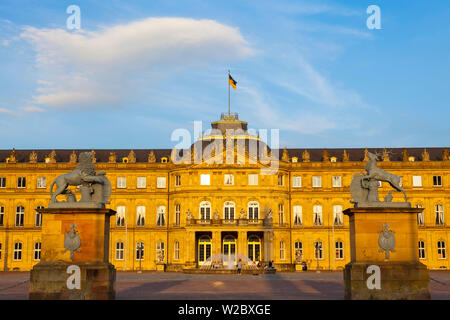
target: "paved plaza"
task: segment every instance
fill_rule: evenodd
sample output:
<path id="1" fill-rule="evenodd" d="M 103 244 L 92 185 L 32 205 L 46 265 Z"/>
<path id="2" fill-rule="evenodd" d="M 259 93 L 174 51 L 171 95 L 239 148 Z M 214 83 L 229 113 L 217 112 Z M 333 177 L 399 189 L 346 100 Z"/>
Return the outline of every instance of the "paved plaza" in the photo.
<path id="1" fill-rule="evenodd" d="M 116 284 L 116 298 L 120 300 L 137 299 L 164 300 L 184 300 L 227 299 L 231 300 L 250 299 L 288 300 L 296 299 L 335 300 L 343 299 L 344 289 L 343 276 L 342 272 L 325 272 L 283 273 L 260 275 L 222 275 L 196 274 L 144 272 L 140 274 L 133 272 L 118 272 Z M 29 281 L 29 272 L 0 272 L 0 300 L 28 299 Z M 430 271 L 430 287 L 432 299 L 439 300 L 450 300 L 450 271 Z"/>

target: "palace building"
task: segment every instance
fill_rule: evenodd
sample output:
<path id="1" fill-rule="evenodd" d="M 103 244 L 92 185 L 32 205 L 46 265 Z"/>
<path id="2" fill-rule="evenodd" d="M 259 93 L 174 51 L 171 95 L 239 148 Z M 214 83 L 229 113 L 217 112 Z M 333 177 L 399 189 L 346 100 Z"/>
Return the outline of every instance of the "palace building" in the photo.
<path id="1" fill-rule="evenodd" d="M 110 224 L 110 262 L 119 270 L 156 270 L 158 261 L 164 262 L 166 271 L 181 271 L 188 268 L 199 268 L 212 256 L 222 254 L 223 258 L 239 255 L 246 256 L 251 261 L 273 262 L 278 271 L 295 271 L 296 263 L 305 262 L 309 270 L 341 270 L 350 260 L 349 220 L 341 211 L 353 206 L 349 188 L 353 175 L 364 171 L 368 151 L 380 153 L 378 167 L 402 177 L 402 184 L 412 206 L 424 208 L 417 218 L 419 234 L 418 257 L 429 269 L 450 269 L 448 250 L 450 238 L 450 228 L 446 216 L 450 210 L 450 159 L 448 148 L 338 149 L 271 149 L 256 136 L 249 133 L 246 122 L 239 120 L 237 114 L 226 114 L 212 124 L 215 133 L 203 136 L 188 149 L 181 153 L 183 161 L 176 161 L 171 149 L 125 150 L 0 150 L 0 270 L 30 270 L 40 260 L 42 216 L 34 209 L 49 206 L 51 182 L 58 176 L 75 169 L 80 152 L 92 151 L 96 169 L 105 171 L 112 185 L 112 193 L 109 207 L 117 211 Z M 379 190 L 381 202 L 392 188 L 384 182 Z M 393 192 L 394 201 L 405 201 L 402 193 Z M 235 130 L 233 135 L 225 135 L 231 129 Z M 276 170 L 268 170 L 275 162 Z M 79 199 L 78 190 L 71 189 Z"/>

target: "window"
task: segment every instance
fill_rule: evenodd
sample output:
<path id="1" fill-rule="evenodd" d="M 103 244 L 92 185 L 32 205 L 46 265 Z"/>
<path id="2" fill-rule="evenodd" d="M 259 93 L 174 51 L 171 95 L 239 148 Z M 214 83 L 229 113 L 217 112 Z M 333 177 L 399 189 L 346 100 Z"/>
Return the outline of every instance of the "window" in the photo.
<path id="1" fill-rule="evenodd" d="M 408 161 L 413 162 L 415 161 L 415 157 L 414 156 L 410 156 L 408 159 Z"/>
<path id="2" fill-rule="evenodd" d="M 144 259 L 144 242 L 137 242 L 136 245 L 136 260 L 140 260 Z"/>
<path id="3" fill-rule="evenodd" d="M 337 162 L 337 158 L 335 157 L 331 157 L 330 160 L 330 162 Z"/>
<path id="4" fill-rule="evenodd" d="M 418 226 L 424 226 L 424 211 L 422 211 L 417 214 L 417 220 Z M 416 208 L 423 208 L 423 205 L 422 204 L 418 204 L 417 203 Z"/>
<path id="5" fill-rule="evenodd" d="M 41 242 L 36 242 L 34 245 L 34 260 L 36 261 L 41 259 Z"/>
<path id="6" fill-rule="evenodd" d="M 123 260 L 124 258 L 124 243 L 120 241 L 116 243 L 116 253 L 115 260 Z"/>
<path id="7" fill-rule="evenodd" d="M 0 177 L 0 188 L 6 188 L 6 177 Z"/>
<path id="8" fill-rule="evenodd" d="M 199 214 L 199 219 L 203 220 L 207 220 L 211 219 L 211 204 L 209 203 L 210 202 L 204 201 L 200 203 Z"/>
<path id="9" fill-rule="evenodd" d="M 2 257 L 2 245 L 0 242 L 0 261 Z"/>
<path id="10" fill-rule="evenodd" d="M 179 175 L 175 175 L 175 186 L 181 186 L 181 176 Z"/>
<path id="11" fill-rule="evenodd" d="M 22 206 L 17 206 L 16 209 L 15 222 L 15 226 L 18 227 L 23 227 L 24 223 L 24 207 Z"/>
<path id="12" fill-rule="evenodd" d="M 37 180 L 37 188 L 46 188 L 46 177 L 38 177 Z"/>
<path id="13" fill-rule="evenodd" d="M 419 254 L 419 259 L 426 259 L 425 242 L 421 240 L 418 242 Z"/>
<path id="14" fill-rule="evenodd" d="M 230 201 L 226 201 L 224 204 L 224 219 L 232 220 L 235 219 L 235 206 L 234 202 Z"/>
<path id="15" fill-rule="evenodd" d="M 2 206 L 0 206 L 0 226 L 3 226 L 4 224 L 4 216 L 5 208 Z"/>
<path id="16" fill-rule="evenodd" d="M 181 225 L 180 224 L 181 207 L 180 204 L 176 204 L 175 207 L 175 225 L 177 226 Z"/>
<path id="17" fill-rule="evenodd" d="M 117 188 L 126 188 L 126 177 L 117 177 Z"/>
<path id="18" fill-rule="evenodd" d="M 282 175 L 278 175 L 278 186 L 283 186 L 284 182 L 283 179 L 284 181 L 284 176 Z"/>
<path id="19" fill-rule="evenodd" d="M 136 221 L 136 225 L 139 226 L 145 226 L 145 206 L 137 206 L 136 214 L 137 212 Z"/>
<path id="20" fill-rule="evenodd" d="M 201 177 L 200 184 L 203 185 L 210 185 L 210 174 L 201 174 L 200 179 Z"/>
<path id="21" fill-rule="evenodd" d="M 258 185 L 258 174 L 248 174 L 248 185 Z"/>
<path id="22" fill-rule="evenodd" d="M 342 205 L 334 205 L 333 208 L 333 222 L 335 226 L 342 226 L 343 224 L 343 220 Z"/>
<path id="23" fill-rule="evenodd" d="M 433 176 L 433 186 L 436 187 L 442 187 L 442 176 Z"/>
<path id="24" fill-rule="evenodd" d="M 137 177 L 137 188 L 146 188 L 146 177 Z"/>
<path id="25" fill-rule="evenodd" d="M 335 242 L 336 260 L 340 260 L 344 259 L 344 258 L 343 241 L 337 241 Z"/>
<path id="26" fill-rule="evenodd" d="M 282 241 L 280 243 L 280 260 L 284 260 L 285 258 L 285 243 L 286 242 Z"/>
<path id="27" fill-rule="evenodd" d="M 248 219 L 259 219 L 259 203 L 255 201 L 253 201 L 248 203 Z"/>
<path id="28" fill-rule="evenodd" d="M 157 226 L 164 226 L 165 224 L 165 206 L 158 206 L 157 209 Z"/>
<path id="29" fill-rule="evenodd" d="M 165 256 L 164 247 L 164 242 L 157 242 L 156 245 L 156 260 L 159 261 L 163 261 Z"/>
<path id="30" fill-rule="evenodd" d="M 224 185 L 234 185 L 234 175 L 232 174 L 225 174 L 224 177 Z"/>
<path id="31" fill-rule="evenodd" d="M 413 176 L 413 187 L 422 187 L 422 177 L 420 176 Z"/>
<path id="32" fill-rule="evenodd" d="M 323 259 L 323 245 L 321 241 L 316 241 L 318 242 L 314 242 L 315 258 L 316 260 L 320 260 Z"/>
<path id="33" fill-rule="evenodd" d="M 335 187 L 342 187 L 342 177 L 340 176 L 333 176 L 332 179 L 332 186 Z"/>
<path id="34" fill-rule="evenodd" d="M 298 162 L 298 158 L 296 157 L 292 157 L 292 159 L 291 159 L 293 163 L 297 163 Z"/>
<path id="35" fill-rule="evenodd" d="M 294 225 L 297 226 L 301 226 L 302 224 L 302 206 L 298 205 L 296 205 L 293 207 L 294 217 Z"/>
<path id="36" fill-rule="evenodd" d="M 174 246 L 174 260 L 179 260 L 179 248 L 180 250 L 179 242 L 177 241 L 175 241 Z"/>
<path id="37" fill-rule="evenodd" d="M 126 210 L 125 206 L 117 206 L 116 211 L 116 226 L 120 226 L 121 227 L 125 226 Z"/>
<path id="38" fill-rule="evenodd" d="M 438 249 L 438 258 L 441 259 L 446 259 L 446 246 L 445 241 L 441 241 L 443 240 L 439 241 L 438 241 L 437 245 Z"/>
<path id="39" fill-rule="evenodd" d="M 157 177 L 157 188 L 166 188 L 166 177 Z"/>
<path id="40" fill-rule="evenodd" d="M 35 227 L 42 227 L 42 214 L 40 212 L 36 211 L 35 214 Z M 42 209 L 45 207 L 41 206 L 37 206 L 36 209 Z"/>
<path id="41" fill-rule="evenodd" d="M 294 188 L 298 188 L 302 187 L 302 177 L 300 176 L 293 176 L 293 186 Z"/>
<path id="42" fill-rule="evenodd" d="M 295 254 L 296 260 L 301 260 L 303 256 L 303 247 L 302 242 L 297 241 L 294 245 L 295 250 Z"/>
<path id="43" fill-rule="evenodd" d="M 26 186 L 26 177 L 18 177 L 17 180 L 17 188 L 25 188 Z"/>
<path id="44" fill-rule="evenodd" d="M 436 225 L 441 226 L 442 226 L 445 224 L 444 217 L 444 208 L 442 204 L 436 204 L 435 207 L 435 215 Z"/>
<path id="45" fill-rule="evenodd" d="M 20 261 L 22 258 L 22 243 L 18 242 L 17 241 L 14 245 L 14 249 L 13 256 L 14 261 Z"/>
<path id="46" fill-rule="evenodd" d="M 321 179 L 323 177 L 319 176 L 313 176 L 312 179 L 312 186 L 317 188 L 322 186 Z"/>
<path id="47" fill-rule="evenodd" d="M 313 208 L 313 212 L 314 226 L 322 226 L 323 221 L 322 218 L 322 206 L 320 205 L 314 205 Z"/>
<path id="48" fill-rule="evenodd" d="M 279 204 L 278 208 L 279 212 L 279 223 L 280 225 L 284 225 L 284 206 L 283 204 Z"/>

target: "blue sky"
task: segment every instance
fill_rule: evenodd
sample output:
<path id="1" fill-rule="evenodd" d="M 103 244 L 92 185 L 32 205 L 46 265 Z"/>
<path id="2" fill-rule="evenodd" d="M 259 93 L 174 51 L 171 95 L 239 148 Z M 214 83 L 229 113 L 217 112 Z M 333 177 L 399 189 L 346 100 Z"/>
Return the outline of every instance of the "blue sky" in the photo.
<path id="1" fill-rule="evenodd" d="M 231 97 L 232 109 L 254 129 L 280 129 L 280 146 L 301 148 L 366 147 L 448 147 L 450 139 L 449 83 L 450 67 L 450 1 L 263 1 L 74 1 L 42 1 L 2 0 L 0 7 L 0 149 L 81 148 L 172 148 L 177 142 L 171 141 L 171 132 L 180 127 L 193 132 L 193 121 L 203 121 L 204 130 L 227 109 L 227 69 L 239 85 Z M 81 30 L 68 30 L 66 8 L 73 3 L 81 8 Z M 381 8 L 381 30 L 368 30 L 366 8 L 373 3 Z"/>

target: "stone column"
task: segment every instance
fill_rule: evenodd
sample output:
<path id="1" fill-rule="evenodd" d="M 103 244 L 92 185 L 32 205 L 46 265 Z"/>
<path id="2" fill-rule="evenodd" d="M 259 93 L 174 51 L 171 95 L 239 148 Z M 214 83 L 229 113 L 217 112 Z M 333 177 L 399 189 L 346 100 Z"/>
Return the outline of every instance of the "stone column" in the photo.
<path id="1" fill-rule="evenodd" d="M 185 260 L 185 267 L 188 268 L 195 268 L 196 264 L 196 260 L 195 251 L 196 253 L 195 232 L 193 231 L 187 231 L 186 245 Z"/>
<path id="2" fill-rule="evenodd" d="M 246 231 L 239 231 L 238 234 L 237 244 L 236 253 L 239 254 L 246 256 L 247 256 L 247 233 Z"/>
<path id="3" fill-rule="evenodd" d="M 221 253 L 221 248 L 222 244 L 221 239 L 221 232 L 219 231 L 213 231 L 212 234 L 212 253 L 211 251 L 212 256 L 216 255 Z"/>
<path id="4" fill-rule="evenodd" d="M 273 232 L 271 231 L 264 231 L 264 261 L 267 263 L 272 260 L 273 260 Z"/>

